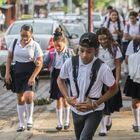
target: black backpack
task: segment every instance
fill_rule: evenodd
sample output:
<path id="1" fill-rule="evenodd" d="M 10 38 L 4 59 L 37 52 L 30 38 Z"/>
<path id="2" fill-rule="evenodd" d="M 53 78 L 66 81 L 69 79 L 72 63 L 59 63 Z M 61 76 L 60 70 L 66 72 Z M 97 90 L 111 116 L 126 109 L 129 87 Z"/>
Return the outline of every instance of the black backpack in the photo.
<path id="1" fill-rule="evenodd" d="M 91 89 L 91 88 L 96 80 L 97 75 L 99 70 L 101 66 L 101 65 L 105 62 L 101 61 L 98 57 L 93 64 L 91 70 L 92 71 L 91 74 L 90 78 L 91 80 L 89 86 L 85 95 L 87 97 Z M 72 59 L 73 75 L 73 79 L 75 83 L 77 94 L 79 97 L 79 89 L 77 81 L 78 74 L 79 68 L 79 56 L 77 55 L 78 56 L 73 56 Z"/>
<path id="2" fill-rule="evenodd" d="M 135 53 L 139 51 L 140 47 L 139 48 L 140 44 L 140 40 L 133 40 L 133 49 Z"/>

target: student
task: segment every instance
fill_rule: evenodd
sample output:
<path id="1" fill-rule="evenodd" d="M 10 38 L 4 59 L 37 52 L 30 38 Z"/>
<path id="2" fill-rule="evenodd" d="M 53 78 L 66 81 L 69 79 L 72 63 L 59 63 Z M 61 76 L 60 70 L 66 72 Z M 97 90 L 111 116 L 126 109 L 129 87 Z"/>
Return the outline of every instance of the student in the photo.
<path id="1" fill-rule="evenodd" d="M 58 29 L 59 27 L 55 30 L 55 32 L 53 38 L 54 45 L 54 49 L 52 51 L 51 49 L 49 53 L 46 57 L 45 62 L 46 67 L 47 65 L 51 66 L 51 81 L 50 94 L 50 98 L 55 100 L 57 101 L 56 104 L 57 123 L 56 129 L 58 130 L 62 130 L 63 126 L 64 125 L 64 129 L 67 130 L 69 127 L 70 108 L 67 102 L 64 98 L 59 89 L 57 83 L 57 78 L 59 74 L 61 68 L 66 59 L 73 55 L 73 51 L 71 49 L 67 48 L 66 43 L 66 38 L 63 33 L 62 30 Z M 63 110 L 64 112 L 64 124 L 63 123 Z"/>
<path id="2" fill-rule="evenodd" d="M 99 48 L 97 56 L 109 66 L 113 73 L 116 81 L 117 86 L 119 87 L 119 83 L 121 74 L 121 60 L 122 54 L 120 50 L 119 46 L 115 41 L 112 36 L 112 35 L 108 29 L 104 27 L 103 27 L 99 29 L 96 34 L 97 34 L 99 44 Z M 99 136 L 106 136 L 107 134 L 107 129 L 108 131 L 111 127 L 112 123 L 111 114 L 115 111 L 119 111 L 122 106 L 122 100 L 120 87 L 118 91 L 111 99 L 110 99 L 106 102 L 105 103 L 105 108 L 103 113 L 104 113 L 100 126 L 100 129 Z M 104 85 L 102 92 L 103 95 L 106 90 L 107 90 L 107 87 Z"/>
<path id="3" fill-rule="evenodd" d="M 105 22 L 103 26 L 107 28 L 108 28 L 112 35 L 114 40 L 117 41 L 121 46 L 122 42 L 122 39 L 124 26 L 123 21 L 120 20 L 118 11 L 114 9 L 110 12 L 110 15 L 109 20 Z"/>
<path id="4" fill-rule="evenodd" d="M 127 47 L 130 41 L 135 40 L 140 40 L 140 24 L 137 20 L 138 13 L 134 11 L 131 11 L 129 15 L 129 22 L 125 25 L 123 37 L 123 56 L 125 59 L 125 53 L 127 49 Z M 126 63 L 126 67 L 125 71 L 126 73 L 128 72 L 127 69 L 127 65 Z"/>
<path id="5" fill-rule="evenodd" d="M 67 60 L 64 64 L 61 69 L 60 74 L 57 80 L 60 90 L 67 101 L 71 106 L 72 113 L 75 132 L 76 138 L 78 140 L 91 140 L 94 135 L 97 128 L 102 118 L 102 111 L 104 107 L 104 102 L 110 98 L 114 95 L 117 89 L 116 83 L 112 73 L 110 69 L 107 64 L 104 63 L 100 60 L 95 57 L 96 51 L 97 48 L 98 50 L 98 42 L 96 34 L 89 32 L 88 33 L 84 33 L 81 37 L 79 42 L 80 46 L 79 51 L 79 56 L 76 56 L 79 63 L 76 67 L 77 78 L 73 78 L 75 77 L 73 71 L 75 71 L 73 66 L 72 65 L 72 61 L 74 57 Z M 98 72 L 98 73 L 99 74 L 95 75 L 97 71 L 93 74 L 91 69 L 94 67 L 93 65 L 97 66 L 99 61 L 101 65 L 100 65 Z M 103 96 L 101 92 L 103 84 L 106 84 L 109 88 Z M 68 93 L 69 89 L 67 87 L 65 83 L 66 79 L 69 79 L 70 83 L 70 91 L 72 91 Z M 94 81 L 94 83 L 91 82 Z"/>
<path id="6" fill-rule="evenodd" d="M 36 78 L 42 67 L 43 61 L 43 57 L 42 59 L 43 53 L 38 43 L 33 40 L 32 37 L 33 30 L 32 26 L 26 24 L 22 26 L 20 32 L 20 38 L 18 39 L 14 49 L 13 51 L 13 44 L 10 46 L 8 51 L 9 53 L 7 58 L 6 67 L 6 72 L 5 79 L 7 83 L 11 81 L 10 69 L 11 63 L 14 58 L 15 62 L 15 93 L 17 93 L 17 110 L 20 123 L 19 127 L 17 130 L 17 132 L 21 132 L 25 130 L 25 120 L 24 115 L 26 111 L 27 113 L 27 130 L 29 130 L 32 128 L 33 122 L 33 110 L 34 106 L 33 101 L 34 93 L 33 88 L 36 82 Z"/>
<path id="7" fill-rule="evenodd" d="M 140 77 L 140 71 L 139 66 L 140 62 L 138 58 L 133 56 L 137 55 L 139 59 L 140 57 L 140 40 L 134 40 L 130 42 L 127 48 L 126 53 L 126 59 L 125 57 L 126 65 L 127 63 L 129 67 L 128 76 L 125 84 L 124 91 L 125 95 L 132 98 L 132 107 L 131 107 L 133 115 L 133 124 L 132 124 L 134 132 L 139 132 L 140 130 L 139 112 L 140 108 L 140 79 L 136 77 Z M 134 57 L 130 59 L 132 60 L 131 61 L 127 61 L 129 60 L 129 57 Z M 132 76 L 131 76 L 132 74 L 134 75 Z M 132 73 L 134 72 L 134 74 Z"/>

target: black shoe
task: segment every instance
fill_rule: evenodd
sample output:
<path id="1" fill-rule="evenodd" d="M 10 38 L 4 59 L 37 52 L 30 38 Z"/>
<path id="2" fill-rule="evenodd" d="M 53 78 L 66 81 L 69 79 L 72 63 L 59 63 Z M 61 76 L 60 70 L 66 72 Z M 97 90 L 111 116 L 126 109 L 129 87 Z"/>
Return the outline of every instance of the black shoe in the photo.
<path id="1" fill-rule="evenodd" d="M 32 124 L 28 123 L 27 124 L 27 129 L 29 132 L 32 128 Z"/>
<path id="2" fill-rule="evenodd" d="M 64 128 L 64 130 L 68 130 L 70 126 L 69 125 L 65 125 Z"/>
<path id="3" fill-rule="evenodd" d="M 102 136 L 106 136 L 108 134 L 104 133 L 100 133 L 97 135 Z"/>
<path id="4" fill-rule="evenodd" d="M 20 127 L 15 131 L 19 132 L 23 132 L 25 129 L 24 127 Z"/>
<path id="5" fill-rule="evenodd" d="M 133 128 L 134 132 L 139 132 L 139 126 L 134 126 L 133 124 Z"/>
<path id="6" fill-rule="evenodd" d="M 62 129 L 62 126 L 58 126 L 55 128 L 59 131 L 63 130 Z"/>
<path id="7" fill-rule="evenodd" d="M 106 128 L 108 132 L 110 130 L 112 126 L 112 121 L 110 125 L 106 125 Z"/>

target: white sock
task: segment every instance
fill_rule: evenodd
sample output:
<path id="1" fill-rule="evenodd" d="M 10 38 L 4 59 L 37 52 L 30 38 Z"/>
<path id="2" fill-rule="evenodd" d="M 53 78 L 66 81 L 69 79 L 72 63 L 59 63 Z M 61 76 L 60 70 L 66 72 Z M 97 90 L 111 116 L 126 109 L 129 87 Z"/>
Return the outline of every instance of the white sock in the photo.
<path id="1" fill-rule="evenodd" d="M 63 108 L 59 108 L 61 109 L 56 109 L 57 119 L 57 126 L 62 126 L 63 121 L 62 123 L 63 113 Z"/>
<path id="2" fill-rule="evenodd" d="M 27 123 L 32 124 L 33 122 L 33 115 L 34 103 L 33 102 L 30 104 L 26 104 L 27 118 Z"/>
<path id="3" fill-rule="evenodd" d="M 132 108 L 133 116 L 134 116 L 133 125 L 135 126 L 139 126 L 139 108 L 136 109 Z"/>
<path id="4" fill-rule="evenodd" d="M 64 108 L 64 125 L 69 125 L 70 117 L 70 107 L 66 107 L 68 108 Z"/>
<path id="5" fill-rule="evenodd" d="M 25 105 L 18 105 L 17 103 L 17 108 L 18 116 L 20 123 L 20 127 L 24 127 L 24 123 L 25 115 Z"/>
<path id="6" fill-rule="evenodd" d="M 107 133 L 106 125 L 105 120 L 106 120 L 105 116 L 103 116 L 101 121 L 100 124 L 100 133 Z"/>
<path id="7" fill-rule="evenodd" d="M 106 126 L 111 125 L 112 120 L 111 115 L 105 115 L 105 124 L 108 125 Z"/>

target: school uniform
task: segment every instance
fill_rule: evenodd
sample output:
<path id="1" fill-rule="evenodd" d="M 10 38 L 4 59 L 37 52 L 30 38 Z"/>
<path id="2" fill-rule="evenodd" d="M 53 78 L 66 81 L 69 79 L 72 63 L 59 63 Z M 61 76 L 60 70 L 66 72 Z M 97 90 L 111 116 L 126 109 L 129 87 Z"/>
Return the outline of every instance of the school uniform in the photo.
<path id="1" fill-rule="evenodd" d="M 28 81 L 30 77 L 34 71 L 36 66 L 35 67 L 35 62 L 37 58 L 43 56 L 43 53 L 38 43 L 36 42 L 32 39 L 31 42 L 24 47 L 20 44 L 20 37 L 17 41 L 13 54 L 13 59 L 15 63 L 14 67 L 15 69 L 14 77 L 15 79 L 15 93 L 22 93 L 26 91 L 31 91 L 33 90 L 33 86 L 29 86 L 28 83 Z M 8 49 L 11 53 L 13 49 L 13 42 L 12 44 Z"/>
<path id="2" fill-rule="evenodd" d="M 107 21 L 104 23 L 104 27 L 108 28 L 112 35 L 114 40 L 116 40 L 121 45 L 122 38 L 119 37 L 118 34 L 114 33 L 114 31 L 116 28 L 117 30 L 123 31 L 124 27 L 123 21 L 121 21 L 118 23 L 118 21 L 115 22 L 112 22 L 112 21 Z M 120 29 L 119 29 L 119 26 L 120 26 Z M 119 24 L 119 25 L 118 24 Z M 109 27 L 108 27 L 109 26 Z"/>
<path id="3" fill-rule="evenodd" d="M 107 86 L 111 87 L 114 84 L 115 80 L 109 67 L 104 63 L 103 63 L 98 72 L 96 80 L 89 93 L 88 97 L 93 98 L 95 98 L 99 99 L 102 94 L 101 93 L 102 87 L 104 82 Z M 77 102 L 84 102 L 85 98 L 85 94 L 90 83 L 90 80 L 91 68 L 94 62 L 97 58 L 95 57 L 92 61 L 91 63 L 85 65 L 82 61 L 80 57 L 79 58 L 79 69 L 77 81 L 79 89 L 79 97 L 77 97 Z M 59 75 L 61 79 L 67 79 L 67 77 L 70 81 L 70 87 L 72 94 L 72 96 L 77 96 L 77 91 L 75 85 L 75 83 L 73 79 L 72 66 L 71 58 L 69 58 L 64 64 L 61 69 L 60 74 L 61 75 Z M 71 107 L 72 111 L 80 115 L 90 114 L 89 113 L 93 112 L 94 111 L 81 112 L 77 110 L 73 107 Z M 103 110 L 104 106 L 104 103 L 102 103 L 95 111 L 99 110 Z M 70 91 L 69 94 L 70 96 Z"/>
<path id="4" fill-rule="evenodd" d="M 104 114 L 109 115 L 115 111 L 119 111 L 122 106 L 122 99 L 120 87 L 118 91 L 110 100 L 109 98 L 109 100 L 105 102 L 105 105 Z M 116 71 L 115 66 L 115 62 L 114 58 L 110 53 L 107 48 L 105 50 L 100 44 L 99 48 L 98 57 L 99 58 L 109 66 L 113 73 L 113 74 L 115 78 L 116 73 L 114 72 Z M 115 59 L 118 59 L 122 57 L 122 55 L 119 47 L 117 47 L 117 49 Z M 104 94 L 104 93 L 107 89 L 106 85 L 105 84 L 102 90 L 102 94 Z"/>
<path id="5" fill-rule="evenodd" d="M 61 93 L 57 84 L 57 79 L 59 75 L 60 70 L 62 66 L 66 59 L 70 57 L 72 54 L 70 54 L 68 49 L 66 46 L 63 51 L 59 54 L 58 53 L 55 49 L 53 52 L 49 52 L 54 54 L 50 54 L 54 56 L 51 58 L 47 58 L 51 56 L 50 55 L 49 53 L 46 59 L 48 59 L 48 62 L 47 60 L 46 65 L 51 62 L 51 79 L 50 92 L 49 90 L 50 94 L 50 98 L 57 100 L 61 97 L 63 97 L 62 93 Z M 54 60 L 51 60 L 52 59 Z"/>
<path id="6" fill-rule="evenodd" d="M 140 83 L 136 82 L 134 82 L 134 80 L 130 77 L 129 73 L 130 74 L 128 71 L 128 76 L 126 80 L 126 82 L 124 88 L 124 92 L 126 96 L 131 97 L 134 99 L 140 99 L 140 93 L 139 95 L 140 91 Z M 131 41 L 128 46 L 127 51 L 126 49 L 126 54 L 128 57 L 135 53 L 136 53 L 140 50 L 140 46 L 139 44 L 137 48 L 134 52 L 133 41 Z M 138 61 L 140 60 L 136 60 L 134 61 Z"/>
<path id="7" fill-rule="evenodd" d="M 91 73 L 91 69 L 93 64 L 97 58 L 95 56 L 94 59 L 88 64 L 84 64 L 81 59 L 79 56 L 79 68 L 78 73 L 77 82 L 79 89 L 79 95 L 77 92 L 73 76 L 72 58 L 66 60 L 66 61 L 62 67 L 59 75 L 61 79 L 69 79 L 71 92 L 69 92 L 69 96 L 74 96 L 78 98 L 76 99 L 78 103 L 83 102 L 84 102 L 86 97 L 86 93 L 90 83 Z M 71 106 L 72 113 L 76 136 L 78 139 L 80 135 L 81 140 L 82 139 L 91 139 L 91 138 L 94 134 L 99 124 L 102 117 L 102 111 L 104 108 L 104 103 L 102 103 L 94 110 L 93 110 L 82 112 L 76 109 L 75 107 Z M 114 77 L 109 67 L 104 63 L 103 63 L 100 68 L 97 75 L 96 79 L 88 95 L 88 97 L 93 99 L 93 101 L 97 100 L 102 96 L 102 92 L 101 94 L 103 84 L 105 84 L 110 87 L 114 85 L 115 81 Z M 82 127 L 85 126 L 84 128 Z M 81 131 L 82 129 L 82 133 Z"/>

